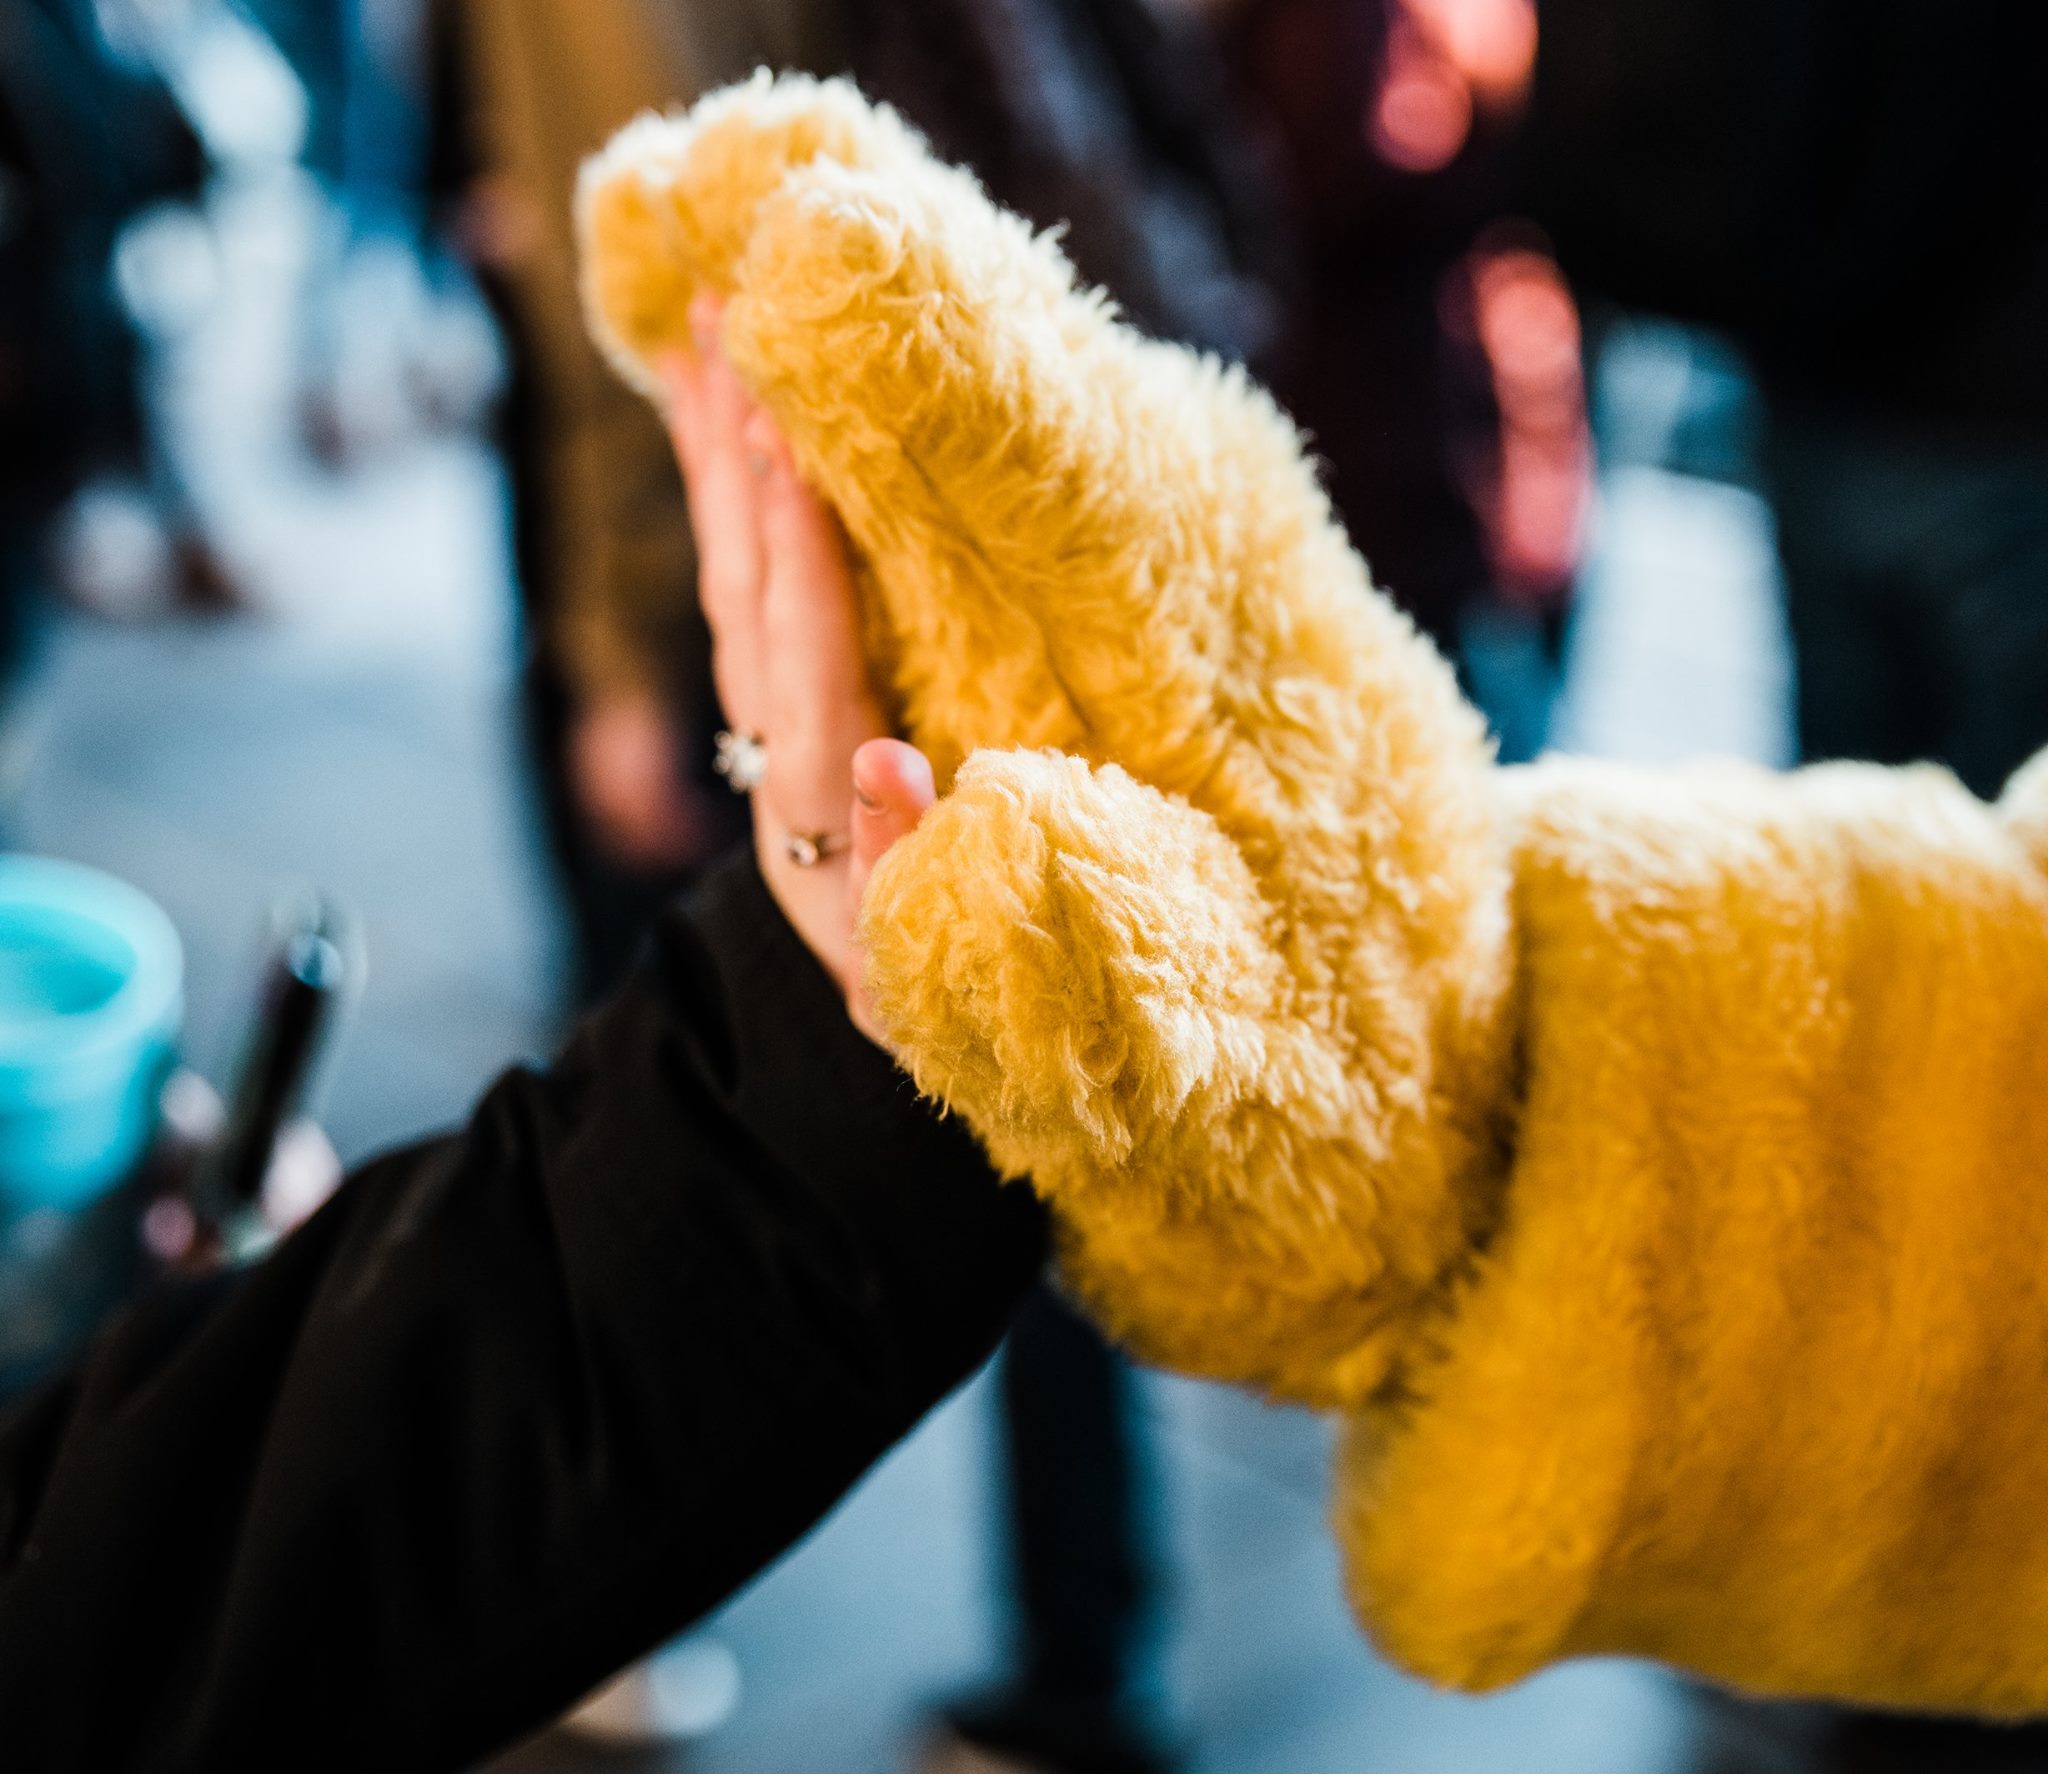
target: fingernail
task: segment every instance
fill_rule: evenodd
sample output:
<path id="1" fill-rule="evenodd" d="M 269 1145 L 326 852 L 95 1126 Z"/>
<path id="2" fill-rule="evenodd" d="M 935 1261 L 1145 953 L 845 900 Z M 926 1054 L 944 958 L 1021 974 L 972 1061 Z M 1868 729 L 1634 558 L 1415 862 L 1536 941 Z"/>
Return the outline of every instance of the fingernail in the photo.
<path id="1" fill-rule="evenodd" d="M 856 799 L 863 808 L 870 810 L 878 810 L 882 804 L 855 778 L 853 785 L 853 791 Z"/>
<path id="2" fill-rule="evenodd" d="M 748 461 L 749 467 L 755 478 L 760 479 L 767 475 L 773 464 L 769 457 L 759 452 L 749 452 Z"/>

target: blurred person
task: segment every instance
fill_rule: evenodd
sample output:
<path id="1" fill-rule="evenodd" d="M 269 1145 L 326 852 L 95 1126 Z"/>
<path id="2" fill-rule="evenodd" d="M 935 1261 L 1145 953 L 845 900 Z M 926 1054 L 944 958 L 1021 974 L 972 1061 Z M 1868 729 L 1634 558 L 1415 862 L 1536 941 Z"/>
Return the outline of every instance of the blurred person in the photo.
<path id="1" fill-rule="evenodd" d="M 1524 120 L 1538 34 L 1534 0 L 1205 0 L 1239 104 L 1266 140 L 1300 253 L 1270 374 L 1273 391 L 1313 438 L 1338 512 L 1381 584 L 1455 662 L 1510 762 L 1535 755 L 1546 738 L 1562 628 L 1581 551 L 1591 471 L 1575 304 L 1537 229 L 1518 218 Z"/>
<path id="2" fill-rule="evenodd" d="M 1942 762 L 1981 794 L 2048 740 L 2048 150 L 2030 116 L 2048 47 L 2048 20 L 2024 4 L 1952 9 L 1894 3 L 1861 58 L 1815 51 L 1796 67 L 1817 138 L 1834 143 L 1827 204 L 1795 196 L 1815 243 L 1783 305 L 1761 316 L 1749 340 L 1765 393 L 1765 486 L 1775 513 L 1797 663 L 1801 749 L 1807 757 Z"/>
<path id="3" fill-rule="evenodd" d="M 743 814 L 709 768 L 717 722 L 708 675 L 708 642 L 696 604 L 696 559 L 671 450 L 654 415 L 617 383 L 584 335 L 570 222 L 575 173 L 583 157 L 637 110 L 683 101 L 768 54 L 797 57 L 806 52 L 793 7 L 785 36 L 744 28 L 746 10 L 637 4 L 637 0 L 503 7 L 438 0 L 429 21 L 434 125 L 433 179 L 457 247 L 475 268 L 508 346 L 509 386 L 502 422 L 517 583 L 526 629 L 524 704 L 544 819 L 575 938 L 578 1000 L 593 1001 L 623 973 L 644 927 L 664 902 L 744 830 Z"/>
<path id="4" fill-rule="evenodd" d="M 1939 759 L 1982 793 L 2048 735 L 2048 146 L 2034 122 L 2040 69 L 2048 59 L 2048 17 L 2024 0 L 1889 0 L 1853 8 L 1816 0 L 1728 0 L 1643 10 L 1614 0 L 1551 0 L 1537 85 L 1538 199 L 1575 277 L 1621 303 L 1720 327 L 1748 352 L 1765 396 L 1764 488 L 1774 507 L 1796 653 L 1801 749 L 1809 758 Z"/>
<path id="5" fill-rule="evenodd" d="M 316 461 L 336 470 L 425 430 L 457 430 L 480 422 L 496 391 L 497 367 L 486 322 L 477 313 L 473 290 L 431 227 L 430 0 L 233 0 L 287 64 L 303 95 L 303 126 L 295 158 L 320 193 L 300 307 L 294 394 L 302 442 Z"/>
<path id="6" fill-rule="evenodd" d="M 1816 399 L 1807 388 L 1773 384 L 1765 457 L 1795 647 L 1800 745 L 1805 757 L 1942 762 L 1980 795 L 2048 741 L 2048 425 L 2038 436 L 1865 414 L 1855 405 Z"/>

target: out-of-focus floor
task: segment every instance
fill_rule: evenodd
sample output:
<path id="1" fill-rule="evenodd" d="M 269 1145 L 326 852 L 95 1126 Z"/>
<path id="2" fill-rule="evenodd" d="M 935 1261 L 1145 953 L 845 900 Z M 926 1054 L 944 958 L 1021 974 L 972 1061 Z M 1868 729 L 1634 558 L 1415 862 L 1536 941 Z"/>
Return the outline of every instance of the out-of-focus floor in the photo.
<path id="1" fill-rule="evenodd" d="M 231 1063 L 267 899 L 277 886 L 313 880 L 353 902 L 368 933 L 370 983 L 333 1064 L 325 1118 L 347 1158 L 453 1120 L 500 1065 L 545 1051 L 555 1031 L 559 938 L 516 764 L 500 484 L 483 449 L 465 441 L 419 441 L 342 477 L 311 466 L 292 444 L 285 398 L 301 200 L 283 184 L 218 195 L 227 273 L 203 323 L 168 356 L 163 399 L 197 493 L 269 606 L 266 615 L 117 626 L 73 616 L 55 620 L 0 721 L 0 815 L 8 844 L 99 863 L 139 883 L 166 904 L 187 938 L 191 981 L 190 1058 L 218 1079 Z M 1316 1421 L 1200 1385 L 1157 1379 L 1146 1386 L 1169 1596 L 1163 1682 L 1203 1774 L 1641 1774 L 1776 1765 L 1748 1722 L 1644 1666 L 1580 1664 L 1483 1702 L 1439 1696 L 1389 1670 L 1348 1625 L 1323 1515 L 1328 1431 Z M 710 1774 L 886 1774 L 903 1768 L 925 1703 L 993 1672 L 1002 1646 L 991 1523 L 989 1397 L 979 1383 L 938 1413 L 830 1522 L 714 1623 L 742 1669 L 743 1697 L 732 1720 L 688 1752 L 624 1756 L 550 1734 L 512 1755 L 504 1772 L 686 1767 Z M 1588 578 L 1560 735 L 1579 747 L 1662 758 L 1702 750 L 1783 754 L 1784 674 L 1761 511 L 1746 494 L 1660 469 L 1648 444 L 1608 475 L 1599 555 Z M 1664 364 L 1651 337 L 1631 400 L 1655 402 Z"/>

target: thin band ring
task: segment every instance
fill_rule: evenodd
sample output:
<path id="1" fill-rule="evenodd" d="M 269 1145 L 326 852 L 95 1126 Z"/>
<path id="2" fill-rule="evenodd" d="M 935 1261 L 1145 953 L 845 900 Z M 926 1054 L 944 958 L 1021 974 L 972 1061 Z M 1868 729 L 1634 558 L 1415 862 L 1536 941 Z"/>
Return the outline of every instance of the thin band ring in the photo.
<path id="1" fill-rule="evenodd" d="M 800 868 L 810 868 L 847 849 L 849 842 L 847 835 L 820 831 L 791 831 L 784 838 L 784 853 L 793 865 Z"/>

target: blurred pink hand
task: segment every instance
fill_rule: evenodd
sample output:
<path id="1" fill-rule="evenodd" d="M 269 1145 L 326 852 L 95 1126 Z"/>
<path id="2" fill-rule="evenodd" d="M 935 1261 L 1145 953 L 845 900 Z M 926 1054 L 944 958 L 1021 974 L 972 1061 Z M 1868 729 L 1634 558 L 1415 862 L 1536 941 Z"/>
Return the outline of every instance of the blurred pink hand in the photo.
<path id="1" fill-rule="evenodd" d="M 706 840 L 706 825 L 698 810 L 697 793 L 680 770 L 678 727 L 669 709 L 651 696 L 625 694 L 603 698 L 579 714 L 569 735 L 568 769 L 578 804 L 601 845 L 616 858 L 641 868 L 681 868 L 701 859 Z"/>

